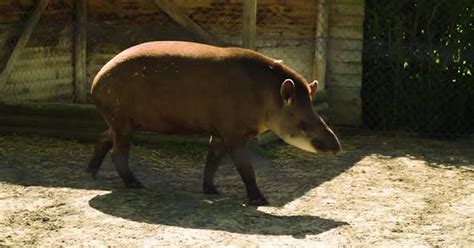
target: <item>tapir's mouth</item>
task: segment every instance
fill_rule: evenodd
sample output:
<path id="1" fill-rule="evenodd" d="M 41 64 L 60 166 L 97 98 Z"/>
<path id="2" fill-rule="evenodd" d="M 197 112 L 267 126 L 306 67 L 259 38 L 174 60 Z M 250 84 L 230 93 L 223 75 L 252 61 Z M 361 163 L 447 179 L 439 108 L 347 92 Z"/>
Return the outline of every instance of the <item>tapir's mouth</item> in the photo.
<path id="1" fill-rule="evenodd" d="M 341 147 L 339 142 L 337 139 L 331 142 L 323 142 L 317 139 L 312 139 L 311 141 L 311 145 L 319 152 L 331 152 L 335 154 L 341 151 Z"/>
<path id="2" fill-rule="evenodd" d="M 283 140 L 287 143 L 301 149 L 312 153 L 323 152 L 331 152 L 336 153 L 340 151 L 341 149 L 339 141 L 337 139 L 331 139 L 330 142 L 325 141 L 320 141 L 320 139 L 309 139 L 304 137 L 284 136 L 283 135 Z"/>
<path id="3" fill-rule="evenodd" d="M 313 145 L 311 143 L 309 139 L 306 139 L 302 137 L 282 136 L 283 140 L 287 143 L 298 148 L 312 153 L 316 153 L 317 151 Z"/>

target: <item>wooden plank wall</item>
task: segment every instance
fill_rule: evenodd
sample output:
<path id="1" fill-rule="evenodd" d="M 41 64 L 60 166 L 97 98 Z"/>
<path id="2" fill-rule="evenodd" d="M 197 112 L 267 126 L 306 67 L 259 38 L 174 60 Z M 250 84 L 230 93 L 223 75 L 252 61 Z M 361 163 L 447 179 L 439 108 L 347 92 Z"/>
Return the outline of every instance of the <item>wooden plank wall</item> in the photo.
<path id="1" fill-rule="evenodd" d="M 329 93 L 329 97 L 330 115 L 332 122 L 341 125 L 361 125 L 361 103 L 360 94 L 362 79 L 362 58 L 363 34 L 364 8 L 364 0 L 332 0 L 330 5 L 328 55 L 328 74 L 327 85 Z"/>
<path id="2" fill-rule="evenodd" d="M 73 78 L 72 61 L 72 20 L 73 0 L 50 0 L 48 6 L 42 15 L 25 48 L 21 50 L 19 57 L 5 86 L 2 90 L 4 101 L 41 101 L 50 100 L 71 102 L 73 91 L 72 82 Z M 0 4 L 0 70 L 3 69 L 19 36 L 23 30 L 25 22 L 34 8 L 35 1 L 2 0 Z"/>

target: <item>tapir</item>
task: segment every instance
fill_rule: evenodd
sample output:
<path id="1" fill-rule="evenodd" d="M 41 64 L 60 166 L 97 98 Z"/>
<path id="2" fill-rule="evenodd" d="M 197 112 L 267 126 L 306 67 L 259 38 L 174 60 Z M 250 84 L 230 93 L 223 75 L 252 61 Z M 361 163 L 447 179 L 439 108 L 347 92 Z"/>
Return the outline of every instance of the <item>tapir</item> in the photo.
<path id="1" fill-rule="evenodd" d="M 95 147 L 88 169 L 95 180 L 106 153 L 112 148 L 112 161 L 118 173 L 128 188 L 143 188 L 142 184 L 129 168 L 129 151 L 132 135 L 136 130 L 146 130 L 163 134 L 204 134 L 210 137 L 203 179 L 203 191 L 208 194 L 219 194 L 213 180 L 219 164 L 225 154 L 229 154 L 245 186 L 249 203 L 255 205 L 265 205 L 269 203 L 258 188 L 247 145 L 251 139 L 268 130 L 272 131 L 289 144 L 310 152 L 338 152 L 341 148 L 338 138 L 325 122 L 312 108 L 312 99 L 315 95 L 318 87 L 318 81 L 309 83 L 292 69 L 278 61 L 251 50 L 240 48 L 225 48 L 189 42 L 167 41 L 156 41 L 136 45 L 121 52 L 102 67 L 92 82 L 91 95 L 98 110 L 109 127 Z"/>

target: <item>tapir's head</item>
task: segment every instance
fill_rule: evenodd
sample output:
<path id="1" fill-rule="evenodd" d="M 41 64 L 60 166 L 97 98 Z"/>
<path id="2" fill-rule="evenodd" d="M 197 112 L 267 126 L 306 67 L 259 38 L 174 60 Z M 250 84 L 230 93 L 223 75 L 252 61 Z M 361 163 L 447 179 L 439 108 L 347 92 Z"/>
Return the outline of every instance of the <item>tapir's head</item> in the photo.
<path id="1" fill-rule="evenodd" d="M 271 117 L 269 128 L 279 136 L 287 143 L 304 150 L 311 152 L 339 152 L 341 149 L 340 142 L 334 133 L 325 122 L 312 108 L 312 98 L 315 96 L 318 86 L 317 80 L 309 84 L 301 82 L 296 85 L 294 81 L 290 79 L 286 79 L 281 83 L 279 95 L 280 108 L 276 111 L 276 115 Z"/>

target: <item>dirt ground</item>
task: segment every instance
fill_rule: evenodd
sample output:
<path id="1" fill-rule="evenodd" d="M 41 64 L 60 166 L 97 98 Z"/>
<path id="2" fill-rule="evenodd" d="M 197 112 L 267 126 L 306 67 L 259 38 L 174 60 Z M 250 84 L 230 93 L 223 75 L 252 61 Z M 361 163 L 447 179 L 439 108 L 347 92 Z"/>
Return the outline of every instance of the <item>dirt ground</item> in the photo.
<path id="1" fill-rule="evenodd" d="M 259 246 L 333 246 L 337 245 L 364 246 L 474 246 L 474 141 L 454 141 L 401 137 L 371 136 L 343 136 L 343 152 L 337 156 L 310 154 L 285 145 L 267 147 L 268 151 L 255 156 L 255 166 L 260 186 L 272 205 L 258 208 L 247 205 L 243 185 L 229 160 L 222 165 L 217 175 L 217 184 L 222 194 L 217 196 L 203 195 L 201 185 L 205 148 L 202 144 L 162 144 L 161 148 L 150 146 L 135 146 L 131 153 L 132 169 L 148 188 L 143 190 L 128 190 L 124 188 L 113 167 L 111 160 L 107 157 L 98 182 L 93 182 L 84 171 L 94 145 L 57 139 L 34 137 L 0 136 L 0 245 L 14 246 L 37 245 L 99 245 L 220 246 L 254 247 Z"/>

